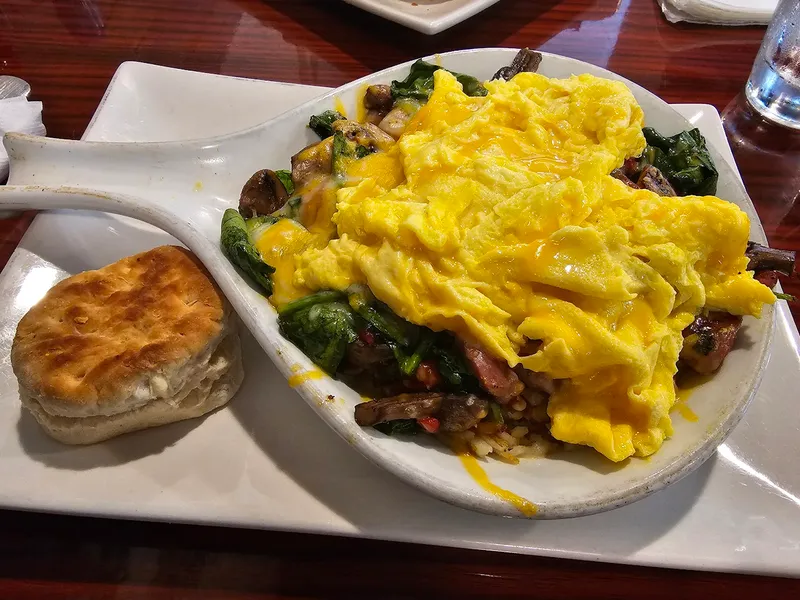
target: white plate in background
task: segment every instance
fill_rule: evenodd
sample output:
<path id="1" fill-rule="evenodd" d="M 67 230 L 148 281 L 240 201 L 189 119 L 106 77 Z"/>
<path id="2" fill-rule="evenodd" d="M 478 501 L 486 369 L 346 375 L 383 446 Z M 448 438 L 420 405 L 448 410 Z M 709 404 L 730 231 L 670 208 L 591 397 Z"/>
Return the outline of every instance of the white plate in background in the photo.
<path id="1" fill-rule="evenodd" d="M 483 10 L 496 3 L 499 0 L 343 0 L 346 2 L 382 17 L 426 34 L 432 35 L 445 30 L 473 16 Z"/>
<path id="2" fill-rule="evenodd" d="M 246 368 L 251 375 L 231 405 L 202 421 L 181 423 L 128 436 L 90 448 L 68 449 L 47 439 L 30 419 L 20 418 L 16 386 L 7 362 L 0 362 L 0 506 L 141 519 L 172 520 L 318 532 L 639 564 L 800 575 L 797 541 L 800 537 L 800 478 L 793 459 L 800 454 L 800 420 L 791 393 L 800 385 L 796 330 L 786 307 L 780 306 L 771 362 L 758 396 L 739 426 L 713 459 L 692 475 L 650 498 L 606 514 L 557 522 L 530 523 L 484 516 L 449 507 L 414 490 L 366 462 L 314 416 L 249 336 L 244 337 Z M 318 94 L 319 89 L 226 78 L 129 63 L 121 68 L 85 138 L 148 141 L 156 130 L 162 139 L 214 134 L 257 123 Z M 16 321 L 59 277 L 106 263 L 171 240 L 168 236 L 144 225 L 111 216 L 83 213 L 40 215 L 0 278 L 0 292 L 10 307 L 0 318 L 0 360 L 5 361 Z M 686 106 L 679 108 L 729 158 L 717 112 L 706 106 Z M 157 99 L 175 97 L 189 85 L 202 92 L 185 110 L 167 110 Z M 254 112 L 246 115 L 219 102 L 236 102 L 245 87 Z M 264 398 L 270 398 L 271 411 L 263 411 Z"/>

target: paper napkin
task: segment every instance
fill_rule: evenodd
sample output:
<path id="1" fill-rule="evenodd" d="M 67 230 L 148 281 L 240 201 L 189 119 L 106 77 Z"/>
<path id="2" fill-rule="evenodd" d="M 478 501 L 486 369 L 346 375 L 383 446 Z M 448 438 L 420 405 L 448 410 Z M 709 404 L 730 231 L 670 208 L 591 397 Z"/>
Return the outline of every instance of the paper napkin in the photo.
<path id="1" fill-rule="evenodd" d="M 764 25 L 768 24 L 779 0 L 659 0 L 664 15 L 671 22 L 683 21 L 706 24 L 727 25 Z"/>
<path id="2" fill-rule="evenodd" d="M 36 135 L 45 135 L 46 131 L 42 123 L 42 102 L 29 102 L 25 96 L 0 100 L 0 139 L 6 132 L 13 132 L 28 133 Z M 0 143 L 0 183 L 5 182 L 8 176 L 9 166 L 8 156 L 4 146 Z"/>

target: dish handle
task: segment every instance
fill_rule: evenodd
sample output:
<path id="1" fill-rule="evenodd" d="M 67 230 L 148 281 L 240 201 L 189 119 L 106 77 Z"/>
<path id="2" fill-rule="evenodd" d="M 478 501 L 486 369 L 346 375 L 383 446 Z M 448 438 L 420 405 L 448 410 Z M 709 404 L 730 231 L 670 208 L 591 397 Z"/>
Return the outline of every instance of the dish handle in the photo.
<path id="1" fill-rule="evenodd" d="M 2 139 L 10 157 L 10 173 L 8 186 L 0 187 L 0 218 L 10 216 L 7 211 L 33 209 L 73 209 L 94 210 L 130 216 L 156 225 L 173 234 L 173 227 L 165 227 L 160 223 L 193 220 L 203 221 L 208 207 L 224 209 L 218 200 L 221 194 L 210 186 L 199 191 L 197 181 L 219 181 L 210 174 L 220 158 L 218 146 L 211 141 L 198 142 L 136 143 L 92 142 L 57 139 L 10 132 Z"/>
<path id="2" fill-rule="evenodd" d="M 190 189 L 197 178 L 208 174 L 209 166 L 218 167 L 221 156 L 219 144 L 211 140 L 188 142 L 128 143 L 110 142 L 91 142 L 43 137 L 17 133 L 8 133 L 2 138 L 10 160 L 9 185 L 44 185 L 109 190 L 137 189 L 147 193 Z"/>
<path id="3" fill-rule="evenodd" d="M 120 193 L 65 186 L 8 185 L 0 187 L 0 218 L 7 212 L 18 212 L 28 210 L 86 210 L 99 211 L 121 215 L 144 221 L 166 231 L 185 243 L 185 238 L 193 228 L 170 210 L 139 197 Z"/>

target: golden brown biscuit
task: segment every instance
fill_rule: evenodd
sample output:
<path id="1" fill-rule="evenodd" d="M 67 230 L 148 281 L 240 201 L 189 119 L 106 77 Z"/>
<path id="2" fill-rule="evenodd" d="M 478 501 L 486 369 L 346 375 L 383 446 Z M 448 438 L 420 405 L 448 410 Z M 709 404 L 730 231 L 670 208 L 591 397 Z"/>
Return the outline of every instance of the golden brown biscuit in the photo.
<path id="1" fill-rule="evenodd" d="M 198 259 L 186 249 L 172 246 L 163 246 L 125 259 L 98 270 L 81 273 L 59 283 L 20 321 L 11 351 L 12 366 L 20 384 L 21 399 L 50 434 L 68 443 L 89 443 L 131 430 L 196 416 L 225 403 L 234 394 L 242 380 L 238 334 L 230 307 Z"/>

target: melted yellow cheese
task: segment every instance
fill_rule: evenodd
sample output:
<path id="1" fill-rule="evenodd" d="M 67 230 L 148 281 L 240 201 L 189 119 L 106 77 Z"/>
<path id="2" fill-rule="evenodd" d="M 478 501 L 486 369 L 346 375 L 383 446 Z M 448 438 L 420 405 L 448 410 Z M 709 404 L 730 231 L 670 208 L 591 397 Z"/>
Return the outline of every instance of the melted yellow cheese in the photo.
<path id="1" fill-rule="evenodd" d="M 275 271 L 272 275 L 273 293 L 269 300 L 277 307 L 310 294 L 310 289 L 295 285 L 293 279 L 295 268 L 295 257 L 313 242 L 314 236 L 293 220 L 287 219 L 282 219 L 268 228 L 255 240 L 255 244 L 265 262 L 273 267 Z"/>
<path id="2" fill-rule="evenodd" d="M 315 242 L 293 233 L 285 244 L 300 256 L 287 260 L 275 279 L 279 302 L 307 290 L 342 289 L 353 283 L 364 283 L 395 312 L 410 321 L 477 342 L 512 366 L 518 364 L 563 380 L 547 406 L 555 439 L 590 446 L 614 461 L 653 454 L 673 432 L 669 412 L 676 400 L 673 380 L 684 329 L 703 307 L 756 316 L 775 296 L 747 273 L 744 252 L 749 233 L 748 217 L 735 205 L 713 197 L 664 198 L 644 190 L 633 190 L 607 175 L 628 157 L 640 155 L 644 147 L 642 110 L 624 84 L 587 75 L 558 80 L 524 72 L 509 81 L 487 82 L 488 97 L 467 97 L 454 77 L 441 70 L 435 73 L 435 91 L 391 150 L 353 162 L 344 188 L 326 188 L 302 218 Z M 527 338 L 545 342 L 535 355 L 520 357 L 518 351 Z"/>
<path id="3" fill-rule="evenodd" d="M 322 371 L 314 368 L 313 370 L 296 373 L 290 376 L 287 381 L 290 387 L 296 387 L 308 381 L 320 379 L 326 376 Z"/>
<path id="4" fill-rule="evenodd" d="M 334 107 L 337 112 L 346 118 L 349 117 L 345 106 L 342 100 L 337 96 L 334 101 Z"/>

